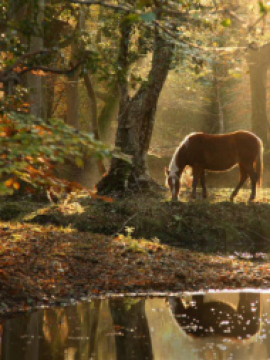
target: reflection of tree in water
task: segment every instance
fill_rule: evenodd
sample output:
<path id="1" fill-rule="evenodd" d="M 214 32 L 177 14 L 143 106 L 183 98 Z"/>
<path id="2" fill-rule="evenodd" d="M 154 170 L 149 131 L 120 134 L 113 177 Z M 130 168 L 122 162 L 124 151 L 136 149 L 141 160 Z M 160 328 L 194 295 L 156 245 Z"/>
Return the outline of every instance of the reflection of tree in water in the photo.
<path id="1" fill-rule="evenodd" d="M 251 293 L 239 293 L 239 301 L 236 308 L 222 301 L 215 301 L 205 302 L 205 297 L 202 295 L 198 295 L 192 296 L 192 302 L 187 306 L 183 300 L 179 298 L 174 298 L 170 300 L 172 311 L 178 323 L 187 334 L 197 337 L 218 336 L 239 339 L 245 339 L 250 337 L 258 332 L 260 328 L 260 295 Z"/>
<path id="2" fill-rule="evenodd" d="M 2 342 L 3 332 L 3 328 L 1 324 L 0 325 L 0 360 L 2 359 L 2 355 L 1 357 L 2 351 Z"/>
<path id="3" fill-rule="evenodd" d="M 70 306 L 60 309 L 60 308 L 45 310 L 43 328 L 44 337 L 50 345 L 50 355 L 49 359 L 61 360 L 62 359 L 91 359 L 95 352 L 95 343 L 99 313 L 100 300 L 94 300 L 90 303 L 82 303 L 75 306 Z"/>
<path id="4" fill-rule="evenodd" d="M 13 319 L 6 321 L 4 325 L 3 338 L 3 343 L 2 356 L 1 360 L 10 360 L 21 359 L 34 360 L 39 359 L 40 348 L 42 347 L 40 338 L 41 334 L 41 325 L 43 320 L 43 316 L 41 312 L 36 311 L 36 312 L 20 317 L 18 317 L 15 322 Z"/>
<path id="5" fill-rule="evenodd" d="M 116 335 L 115 339 L 116 343 L 117 360 L 131 360 L 135 359 L 142 360 L 149 360 L 153 359 L 152 347 L 150 334 L 147 320 L 145 312 L 145 300 L 139 299 L 136 300 L 110 299 L 110 305 L 113 322 Z"/>
<path id="6" fill-rule="evenodd" d="M 55 349 L 63 346 L 68 336 L 69 331 L 67 317 L 65 309 L 48 309 L 44 310 L 43 323 L 43 333 L 46 340 L 50 345 L 52 349 Z"/>

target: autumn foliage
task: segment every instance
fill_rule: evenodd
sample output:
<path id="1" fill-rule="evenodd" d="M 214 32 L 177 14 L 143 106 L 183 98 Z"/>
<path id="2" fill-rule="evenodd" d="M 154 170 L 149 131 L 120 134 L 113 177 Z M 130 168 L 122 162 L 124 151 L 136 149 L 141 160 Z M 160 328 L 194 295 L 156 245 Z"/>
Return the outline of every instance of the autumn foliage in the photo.
<path id="1" fill-rule="evenodd" d="M 95 140 L 93 135 L 88 133 L 82 133 L 73 129 L 60 120 L 52 119 L 47 123 L 30 115 L 11 113 L 0 117 L 0 142 L 1 146 L 0 159 L 0 175 L 3 180 L 0 185 L 0 193 L 10 194 L 19 189 L 22 182 L 28 184 L 27 190 L 32 191 L 39 188 L 52 188 L 56 191 L 70 191 L 81 186 L 75 182 L 69 182 L 58 177 L 57 172 L 57 165 L 61 164 L 71 157 L 73 162 L 79 167 L 83 167 L 85 158 L 90 156 L 107 157 L 112 156 L 112 151 L 100 142 Z"/>

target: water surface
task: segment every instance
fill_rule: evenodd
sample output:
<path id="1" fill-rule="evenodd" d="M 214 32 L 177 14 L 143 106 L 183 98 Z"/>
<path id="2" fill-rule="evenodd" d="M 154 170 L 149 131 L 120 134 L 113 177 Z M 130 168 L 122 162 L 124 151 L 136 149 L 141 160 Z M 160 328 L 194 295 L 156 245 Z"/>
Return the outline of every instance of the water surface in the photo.
<path id="1" fill-rule="evenodd" d="M 142 297 L 113 297 L 102 299 L 94 299 L 71 306 L 40 310 L 6 321 L 0 328 L 0 360 L 16 360 L 20 359 L 35 360 L 130 360 L 134 359 L 141 360 L 151 359 L 156 360 L 210 360 L 214 359 L 221 360 L 227 359 L 234 360 L 270 360 L 270 293 L 239 292 L 221 292 L 223 293 L 193 294 L 187 294 L 180 296 L 146 298 Z"/>

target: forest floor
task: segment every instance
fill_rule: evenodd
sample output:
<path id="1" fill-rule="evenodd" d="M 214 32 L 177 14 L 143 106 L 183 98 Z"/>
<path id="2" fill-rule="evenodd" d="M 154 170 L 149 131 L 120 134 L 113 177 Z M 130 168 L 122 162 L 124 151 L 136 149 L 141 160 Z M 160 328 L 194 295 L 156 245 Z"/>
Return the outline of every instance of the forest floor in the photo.
<path id="1" fill-rule="evenodd" d="M 269 193 L 265 190 L 258 196 L 258 201 L 250 204 L 245 201 L 248 196 L 246 189 L 235 203 L 228 202 L 229 190 L 211 190 L 209 200 L 189 201 L 187 195 L 183 197 L 183 201 L 175 203 L 168 201 L 168 193 L 150 194 L 137 194 L 109 201 L 88 197 L 83 194 L 69 198 L 65 201 L 55 206 L 23 199 L 2 199 L 0 209 L 0 320 L 19 311 L 24 311 L 40 305 L 62 304 L 88 296 L 96 296 L 113 293 L 143 293 L 150 294 L 157 292 L 205 291 L 213 289 L 270 288 L 270 203 Z"/>

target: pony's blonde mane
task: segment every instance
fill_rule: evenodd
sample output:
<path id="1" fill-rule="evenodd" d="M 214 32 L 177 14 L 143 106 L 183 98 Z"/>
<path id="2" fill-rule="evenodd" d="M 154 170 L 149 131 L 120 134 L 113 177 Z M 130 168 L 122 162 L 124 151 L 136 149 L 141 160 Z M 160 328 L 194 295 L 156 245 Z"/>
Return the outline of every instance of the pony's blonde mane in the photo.
<path id="1" fill-rule="evenodd" d="M 176 163 L 176 158 L 179 151 L 181 149 L 184 147 L 186 147 L 187 148 L 189 143 L 189 139 L 192 135 L 196 134 L 195 132 L 186 136 L 176 149 L 171 160 L 169 167 L 170 172 L 176 173 L 179 169 Z"/>

